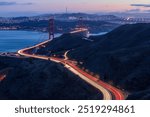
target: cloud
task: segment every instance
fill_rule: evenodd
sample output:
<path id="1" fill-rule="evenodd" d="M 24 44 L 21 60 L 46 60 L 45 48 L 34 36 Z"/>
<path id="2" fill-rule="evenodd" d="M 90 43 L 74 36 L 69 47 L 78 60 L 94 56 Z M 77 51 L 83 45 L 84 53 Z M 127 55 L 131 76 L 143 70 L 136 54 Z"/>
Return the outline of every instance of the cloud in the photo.
<path id="1" fill-rule="evenodd" d="M 0 6 L 4 6 L 15 5 L 18 3 L 14 2 L 0 2 Z"/>
<path id="2" fill-rule="evenodd" d="M 150 4 L 131 4 L 131 6 L 144 7 L 150 7 Z"/>
<path id="3" fill-rule="evenodd" d="M 33 5 L 35 3 L 22 3 L 10 2 L 0 2 L 0 6 L 7 6 L 20 5 Z"/>
<path id="4" fill-rule="evenodd" d="M 131 9 L 129 10 L 125 11 L 127 12 L 140 12 L 142 10 L 138 9 Z"/>
<path id="5" fill-rule="evenodd" d="M 22 3 L 19 5 L 33 5 L 35 3 Z"/>

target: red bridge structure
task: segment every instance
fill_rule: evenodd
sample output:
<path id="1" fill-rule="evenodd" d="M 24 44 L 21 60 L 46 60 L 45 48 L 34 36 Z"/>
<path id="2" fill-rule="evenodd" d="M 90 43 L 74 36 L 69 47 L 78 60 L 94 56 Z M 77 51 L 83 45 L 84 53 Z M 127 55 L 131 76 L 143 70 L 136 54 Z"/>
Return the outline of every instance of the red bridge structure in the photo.
<path id="1" fill-rule="evenodd" d="M 52 39 L 54 39 L 54 18 L 52 17 L 49 21 L 49 40 Z"/>

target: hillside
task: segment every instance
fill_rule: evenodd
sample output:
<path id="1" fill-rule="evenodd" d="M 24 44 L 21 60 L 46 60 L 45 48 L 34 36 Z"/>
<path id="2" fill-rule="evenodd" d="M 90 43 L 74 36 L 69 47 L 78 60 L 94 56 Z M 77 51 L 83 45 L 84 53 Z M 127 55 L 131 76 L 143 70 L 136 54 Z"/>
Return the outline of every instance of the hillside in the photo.
<path id="1" fill-rule="evenodd" d="M 50 55 L 52 53 L 57 53 L 62 52 L 62 53 L 68 50 L 72 50 L 71 49 L 82 47 L 81 46 L 90 44 L 92 42 L 82 39 L 83 38 L 79 36 L 75 36 L 74 34 L 74 36 L 68 33 L 64 34 L 62 36 L 55 39 L 51 41 L 47 44 L 46 43 L 46 48 L 44 47 L 45 48 L 41 48 L 35 53 L 39 54 L 43 54 Z"/>
<path id="2" fill-rule="evenodd" d="M 31 100 L 54 100 L 63 100 L 70 99 L 74 100 L 79 99 L 83 100 L 90 99 L 102 99 L 102 95 L 94 88 L 83 81 L 77 76 L 76 76 L 67 70 L 62 66 L 49 61 L 37 60 L 38 59 L 20 58 L 18 59 L 16 58 L 0 57 L 0 71 L 5 68 L 9 68 L 9 71 L 6 78 L 2 81 L 0 83 L 0 99 L 8 99 L 26 100 L 30 99 Z"/>
<path id="3" fill-rule="evenodd" d="M 150 24 L 131 24 L 129 25 L 124 25 L 120 27 L 119 27 L 107 34 L 106 35 L 91 37 L 89 38 L 94 40 L 94 42 L 90 42 L 83 40 L 79 37 L 70 37 L 70 35 L 66 35 L 63 37 L 58 38 L 58 40 L 53 40 L 53 42 L 46 46 L 47 47 L 43 50 L 49 51 L 53 51 L 55 53 L 62 51 L 71 50 L 68 54 L 68 55 L 70 59 L 78 61 L 78 66 L 89 71 L 100 75 L 102 80 L 107 82 L 115 86 L 124 90 L 130 94 L 128 98 L 129 99 L 150 99 L 150 63 Z M 40 48 L 39 54 L 43 53 Z M 63 53 L 58 53 L 61 54 Z"/>
<path id="4" fill-rule="evenodd" d="M 96 41 L 86 46 L 81 47 L 71 51 L 69 55 L 72 59 L 76 59 L 77 61 L 81 61 L 84 63 L 79 67 L 84 67 L 95 73 L 97 73 L 101 75 L 101 79 L 108 82 L 113 82 L 113 86 L 114 85 L 129 92 L 131 95 L 127 98 L 130 99 L 150 99 L 150 53 L 150 24 L 135 24 L 131 25 L 126 25 L 122 26 L 103 36 L 93 37 L 91 38 L 95 40 Z"/>

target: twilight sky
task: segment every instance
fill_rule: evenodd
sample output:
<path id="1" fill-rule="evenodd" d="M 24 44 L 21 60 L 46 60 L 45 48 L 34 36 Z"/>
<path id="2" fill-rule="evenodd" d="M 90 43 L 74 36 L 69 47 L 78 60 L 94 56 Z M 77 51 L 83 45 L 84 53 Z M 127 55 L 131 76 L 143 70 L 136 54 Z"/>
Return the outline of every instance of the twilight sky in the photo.
<path id="1" fill-rule="evenodd" d="M 101 12 L 107 11 L 106 12 L 120 11 L 137 12 L 146 11 L 150 11 L 150 1 L 148 0 L 0 0 L 0 17 L 3 16 L 9 16 L 28 15 L 35 15 L 45 13 L 60 13 L 65 12 L 66 7 L 68 8 L 68 12 L 88 12 L 92 13 Z"/>

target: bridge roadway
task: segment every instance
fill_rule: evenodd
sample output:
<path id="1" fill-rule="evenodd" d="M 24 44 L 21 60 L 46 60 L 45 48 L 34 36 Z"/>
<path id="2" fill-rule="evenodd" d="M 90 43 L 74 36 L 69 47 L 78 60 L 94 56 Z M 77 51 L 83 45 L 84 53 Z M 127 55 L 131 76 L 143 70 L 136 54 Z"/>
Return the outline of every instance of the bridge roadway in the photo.
<path id="1" fill-rule="evenodd" d="M 113 100 L 111 99 L 120 100 L 124 100 L 125 98 L 122 91 L 102 81 L 87 73 L 79 68 L 72 62 L 70 61 L 72 60 L 66 60 L 68 59 L 66 55 L 68 54 L 66 52 L 65 55 L 65 59 L 58 58 L 54 57 L 41 56 L 41 55 L 30 54 L 27 52 L 31 49 L 34 49 L 35 48 L 43 45 L 51 41 L 52 40 L 47 40 L 49 41 L 46 41 L 32 47 L 26 48 L 18 51 L 18 55 L 19 54 L 23 56 L 34 58 L 42 59 L 45 60 L 49 60 L 53 61 L 57 63 L 61 63 L 64 64 L 65 67 L 72 72 L 77 75 L 82 79 L 88 83 L 93 86 L 100 91 L 103 95 L 103 99 L 106 100 Z"/>

